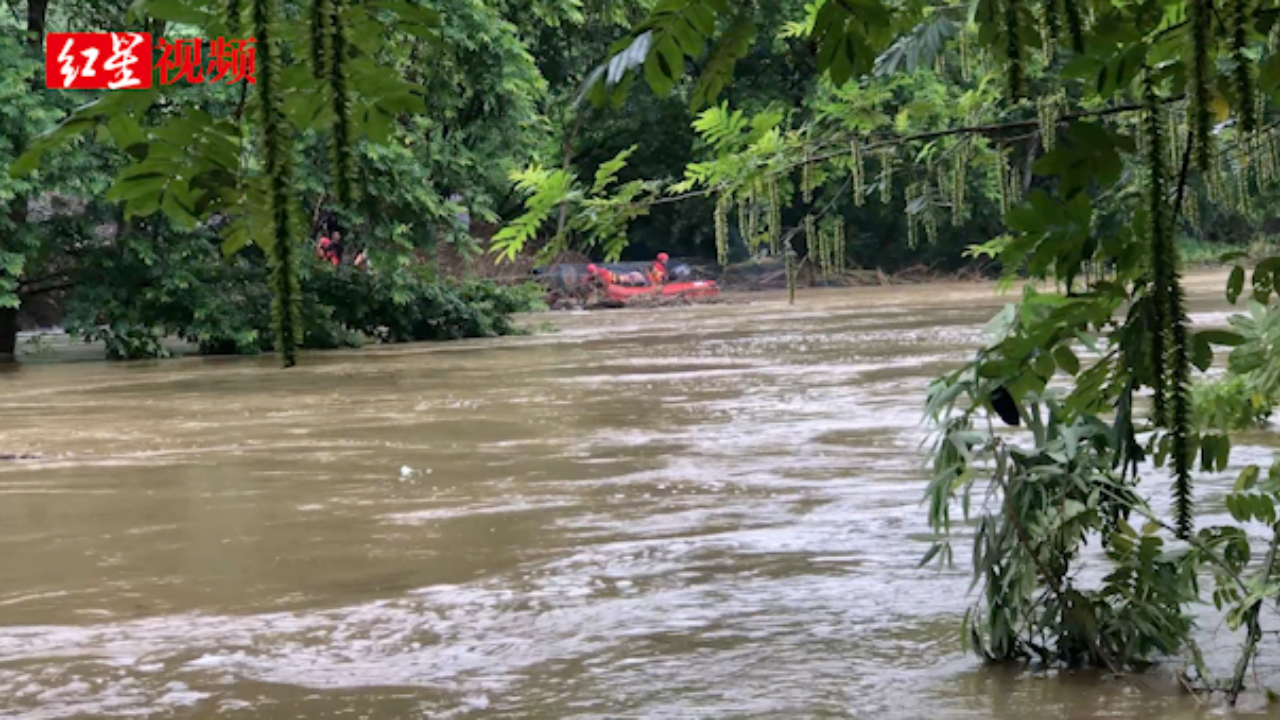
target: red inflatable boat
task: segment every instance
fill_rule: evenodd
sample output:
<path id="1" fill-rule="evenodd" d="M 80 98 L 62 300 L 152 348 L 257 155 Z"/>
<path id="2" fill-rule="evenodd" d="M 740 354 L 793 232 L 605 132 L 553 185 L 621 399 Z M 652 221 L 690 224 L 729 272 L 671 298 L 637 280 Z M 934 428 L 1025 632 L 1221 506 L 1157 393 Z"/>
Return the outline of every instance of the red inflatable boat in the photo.
<path id="1" fill-rule="evenodd" d="M 610 300 L 622 302 L 641 296 L 653 296 L 680 297 L 688 299 L 703 299 L 717 296 L 719 292 L 718 285 L 713 281 L 705 281 L 701 280 L 672 282 L 655 285 L 651 284 L 636 285 L 613 282 L 610 271 L 590 264 L 587 269 L 589 274 L 595 277 L 601 284 Z"/>

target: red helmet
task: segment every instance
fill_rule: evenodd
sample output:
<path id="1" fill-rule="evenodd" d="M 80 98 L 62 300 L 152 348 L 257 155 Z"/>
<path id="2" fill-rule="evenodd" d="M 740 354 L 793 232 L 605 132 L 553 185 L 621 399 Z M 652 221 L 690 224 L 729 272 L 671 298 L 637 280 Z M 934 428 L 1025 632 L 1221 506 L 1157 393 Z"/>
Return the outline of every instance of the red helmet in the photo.
<path id="1" fill-rule="evenodd" d="M 668 261 L 669 257 L 666 252 L 662 252 L 657 255 L 657 261 L 664 263 Z"/>
<path id="2" fill-rule="evenodd" d="M 594 264 L 588 264 L 587 269 L 588 273 L 593 274 L 597 273 L 597 266 Z"/>

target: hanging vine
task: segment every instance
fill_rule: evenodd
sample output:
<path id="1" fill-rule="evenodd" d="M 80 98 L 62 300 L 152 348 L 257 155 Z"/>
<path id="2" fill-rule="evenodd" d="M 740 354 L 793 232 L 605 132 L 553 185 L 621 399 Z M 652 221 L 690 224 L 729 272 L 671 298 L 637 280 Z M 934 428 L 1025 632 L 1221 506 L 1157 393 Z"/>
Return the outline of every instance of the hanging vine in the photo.
<path id="1" fill-rule="evenodd" d="M 329 79 L 332 93 L 334 119 L 333 142 L 334 173 L 336 185 L 336 194 L 340 203 L 349 206 L 354 202 L 355 178 L 354 158 L 352 153 L 351 108 L 347 77 L 348 47 L 346 24 L 343 17 L 346 4 L 344 0 L 326 0 L 331 14 L 329 23 L 330 53 Z"/>
<path id="2" fill-rule="evenodd" d="M 1193 115 L 1197 158 L 1201 171 L 1210 169 L 1211 157 L 1210 149 L 1211 129 L 1210 109 L 1213 101 L 1210 84 L 1211 61 L 1210 55 L 1213 15 L 1212 0 L 1189 0 L 1188 18 L 1191 25 L 1192 46 L 1192 101 L 1189 106 Z"/>
<path id="3" fill-rule="evenodd" d="M 1020 0 L 1005 0 L 1004 31 L 1006 35 L 1007 43 L 1006 50 L 1008 62 L 1007 75 L 1010 97 L 1017 98 L 1022 95 L 1024 70 L 1024 59 L 1022 53 L 1023 46 L 1020 29 Z"/>
<path id="4" fill-rule="evenodd" d="M 1168 428 L 1174 472 L 1174 508 L 1175 522 L 1180 538 L 1189 537 L 1192 527 L 1192 507 L 1190 465 L 1190 419 L 1189 356 L 1187 346 L 1187 319 L 1178 267 L 1178 257 L 1168 204 L 1166 161 L 1163 133 L 1164 128 L 1152 73 L 1144 73 L 1143 88 L 1146 111 L 1145 145 L 1150 246 L 1152 298 L 1155 321 L 1150 337 L 1154 385 L 1154 415 L 1156 422 Z"/>
<path id="5" fill-rule="evenodd" d="M 1227 12 L 1231 31 L 1231 57 L 1236 87 L 1240 125 L 1244 133 L 1252 133 L 1256 128 L 1256 112 L 1253 81 L 1251 75 L 1251 64 L 1246 56 L 1247 48 L 1248 0 L 1228 0 Z"/>
<path id="6" fill-rule="evenodd" d="M 292 232 L 290 199 L 291 171 L 286 143 L 285 122 L 280 109 L 281 99 L 276 85 L 278 69 L 277 48 L 273 32 L 271 0 L 253 0 L 254 33 L 257 40 L 259 107 L 261 127 L 261 152 L 266 175 L 268 203 L 271 220 L 271 241 L 268 248 L 271 261 L 270 282 L 273 293 L 272 314 L 277 350 L 285 367 L 296 366 L 298 346 L 302 343 L 301 298 L 297 271 L 296 248 Z"/>
<path id="7" fill-rule="evenodd" d="M 318 79 L 327 77 L 330 72 L 330 65 L 327 60 L 331 51 L 331 34 L 330 23 L 332 16 L 332 0 L 312 0 L 310 7 L 310 34 L 309 43 L 311 55 L 311 68 L 313 77 Z"/>

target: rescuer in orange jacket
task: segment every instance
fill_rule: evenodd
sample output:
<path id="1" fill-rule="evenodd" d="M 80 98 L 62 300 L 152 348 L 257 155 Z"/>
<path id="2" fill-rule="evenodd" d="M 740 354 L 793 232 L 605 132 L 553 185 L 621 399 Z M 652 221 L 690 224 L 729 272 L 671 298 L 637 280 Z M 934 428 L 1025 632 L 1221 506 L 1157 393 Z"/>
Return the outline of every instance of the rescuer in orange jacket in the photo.
<path id="1" fill-rule="evenodd" d="M 592 264 L 588 266 L 588 272 L 596 275 L 609 284 L 627 286 L 643 286 L 646 281 L 645 275 L 638 272 L 632 272 L 624 274 L 618 274 L 603 267 L 599 267 Z"/>
<path id="2" fill-rule="evenodd" d="M 339 232 L 334 232 L 332 241 L 330 238 L 322 236 L 319 241 L 316 248 L 317 254 L 321 259 L 332 263 L 335 267 L 339 265 L 341 261 L 342 247 L 341 236 Z"/>
<path id="3" fill-rule="evenodd" d="M 664 284 L 667 277 L 665 265 L 670 257 L 665 253 L 659 253 L 648 274 L 647 278 L 650 284 L 656 286 Z"/>

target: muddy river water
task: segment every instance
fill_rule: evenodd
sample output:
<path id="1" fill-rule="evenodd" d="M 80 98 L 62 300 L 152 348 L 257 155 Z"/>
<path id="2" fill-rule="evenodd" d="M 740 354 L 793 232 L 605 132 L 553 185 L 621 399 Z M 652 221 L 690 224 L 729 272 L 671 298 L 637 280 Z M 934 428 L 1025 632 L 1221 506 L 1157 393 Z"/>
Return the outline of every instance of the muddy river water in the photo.
<path id="1" fill-rule="evenodd" d="M 970 601 L 966 554 L 958 553 L 956 571 L 916 567 L 929 542 L 924 518 L 921 407 L 928 381 L 968 356 L 1002 299 L 987 286 L 969 284 L 802 292 L 794 306 L 764 295 L 746 304 L 549 316 L 559 331 L 514 338 L 314 354 L 287 372 L 270 358 L 31 364 L 0 375 L 0 452 L 42 453 L 45 459 L 0 463 L 0 717 L 511 718 L 1165 718 L 1215 717 L 1159 674 L 1135 682 L 985 668 L 960 650 L 956 622 Z M 1219 274 L 1194 283 L 1194 320 L 1220 322 L 1227 309 Z M 1237 451 L 1237 464 L 1269 458 L 1264 434 Z M 1227 476 L 1200 483 L 1209 499 L 1231 485 Z M 1207 622 L 1201 631 L 1211 652 L 1225 630 Z"/>

